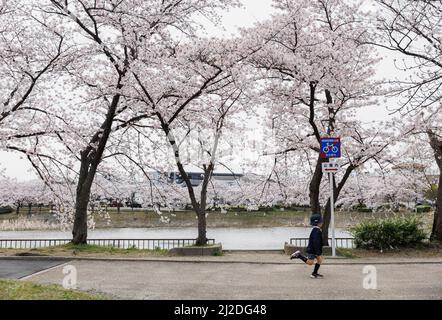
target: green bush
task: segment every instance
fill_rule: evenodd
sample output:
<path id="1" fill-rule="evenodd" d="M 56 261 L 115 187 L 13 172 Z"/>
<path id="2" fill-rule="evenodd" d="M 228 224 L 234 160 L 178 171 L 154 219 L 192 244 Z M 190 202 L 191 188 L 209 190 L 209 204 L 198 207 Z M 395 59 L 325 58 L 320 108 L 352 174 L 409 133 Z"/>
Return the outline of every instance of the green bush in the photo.
<path id="1" fill-rule="evenodd" d="M 428 205 L 419 205 L 415 207 L 415 211 L 418 213 L 427 213 L 431 211 L 432 209 L 432 207 Z"/>
<path id="2" fill-rule="evenodd" d="M 228 211 L 231 212 L 247 212 L 247 208 L 243 206 L 232 206 L 228 208 Z"/>
<path id="3" fill-rule="evenodd" d="M 354 237 L 357 248 L 374 249 L 383 249 L 413 246 L 420 243 L 427 238 L 425 233 L 422 228 L 422 223 L 420 219 L 412 216 L 412 217 L 391 218 L 377 221 L 372 221 L 364 222 L 352 228 L 351 231 Z"/>
<path id="4" fill-rule="evenodd" d="M 268 212 L 275 211 L 276 208 L 274 207 L 264 206 L 260 206 L 258 209 L 259 212 Z"/>
<path id="5" fill-rule="evenodd" d="M 373 211 L 373 209 L 369 208 L 364 204 L 362 204 L 358 205 L 354 206 L 353 205 L 352 210 L 363 213 L 372 213 Z"/>
<path id="6" fill-rule="evenodd" d="M 9 207 L 0 207 L 0 214 L 8 214 L 13 212 L 14 211 L 13 208 L 12 208 L 8 206 Z"/>

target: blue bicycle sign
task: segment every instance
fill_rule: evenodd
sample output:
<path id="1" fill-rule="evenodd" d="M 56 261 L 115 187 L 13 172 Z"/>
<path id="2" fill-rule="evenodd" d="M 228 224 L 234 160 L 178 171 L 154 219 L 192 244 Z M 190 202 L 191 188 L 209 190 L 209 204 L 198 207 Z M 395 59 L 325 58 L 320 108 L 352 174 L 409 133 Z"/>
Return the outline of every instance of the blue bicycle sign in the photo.
<path id="1" fill-rule="evenodd" d="M 341 158 L 341 143 L 340 138 L 322 138 L 321 141 L 321 158 L 327 159 L 330 158 Z"/>

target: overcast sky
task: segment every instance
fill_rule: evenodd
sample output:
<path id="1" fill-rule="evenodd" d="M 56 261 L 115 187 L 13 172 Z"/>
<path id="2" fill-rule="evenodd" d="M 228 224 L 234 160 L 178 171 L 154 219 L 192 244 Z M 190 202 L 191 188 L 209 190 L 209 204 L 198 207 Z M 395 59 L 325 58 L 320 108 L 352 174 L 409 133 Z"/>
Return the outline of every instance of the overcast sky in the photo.
<path id="1" fill-rule="evenodd" d="M 235 32 L 238 27 L 247 27 L 252 26 L 255 22 L 269 18 L 273 10 L 271 6 L 272 0 L 242 0 L 244 8 L 232 10 L 224 15 L 223 23 L 225 30 L 220 29 L 222 28 L 210 27 L 208 31 L 210 35 L 223 35 L 227 36 Z M 9 152 L 0 152 L 0 170 L 5 168 L 5 174 L 10 177 L 15 178 L 22 181 L 37 178 L 31 168 L 29 163 L 18 154 Z M 386 120 L 388 117 L 388 112 L 386 108 L 386 104 L 380 101 L 381 104 L 374 109 L 372 108 L 361 110 L 358 115 L 363 121 Z M 382 78 L 391 77 L 392 74 L 398 74 L 393 64 L 393 59 L 391 55 L 386 55 L 384 59 L 379 66 L 378 78 Z M 395 104 L 396 100 L 391 100 L 389 104 Z"/>

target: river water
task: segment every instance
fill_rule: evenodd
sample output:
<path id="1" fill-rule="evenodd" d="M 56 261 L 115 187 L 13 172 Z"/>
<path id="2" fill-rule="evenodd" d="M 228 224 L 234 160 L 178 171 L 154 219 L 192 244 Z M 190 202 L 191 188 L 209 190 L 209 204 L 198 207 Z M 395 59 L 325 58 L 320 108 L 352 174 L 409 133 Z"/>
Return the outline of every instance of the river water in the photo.
<path id="1" fill-rule="evenodd" d="M 207 238 L 214 239 L 218 243 L 222 243 L 223 249 L 230 250 L 282 250 L 285 242 L 290 242 L 290 238 L 308 238 L 311 228 L 291 227 L 289 228 L 279 227 L 277 228 L 224 228 L 208 229 Z M 189 239 L 196 238 L 198 231 L 194 228 L 122 228 L 120 229 L 98 229 L 89 231 L 89 239 Z M 62 231 L 2 231 L 0 234 L 0 239 L 71 239 L 71 231 L 64 232 Z M 349 233 L 344 230 L 336 229 L 336 238 L 344 238 L 351 237 Z"/>

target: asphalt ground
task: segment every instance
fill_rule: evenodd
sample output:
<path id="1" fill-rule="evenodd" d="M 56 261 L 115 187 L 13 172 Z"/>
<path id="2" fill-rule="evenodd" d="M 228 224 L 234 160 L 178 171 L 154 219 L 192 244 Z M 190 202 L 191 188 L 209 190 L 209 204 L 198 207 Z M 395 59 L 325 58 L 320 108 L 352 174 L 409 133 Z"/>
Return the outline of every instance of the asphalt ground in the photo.
<path id="1" fill-rule="evenodd" d="M 320 273 L 324 274 L 324 279 L 310 279 L 312 268 L 297 260 L 284 263 L 273 263 L 269 260 L 261 263 L 254 263 L 253 255 L 248 255 L 249 261 L 231 261 L 227 259 L 214 261 L 173 261 L 81 260 L 73 260 L 66 263 L 76 270 L 77 289 L 87 291 L 91 290 L 106 293 L 118 299 L 157 300 L 305 300 L 315 299 L 328 300 L 374 300 L 378 299 L 397 300 L 409 299 L 426 300 L 442 300 L 442 261 L 408 260 L 402 259 L 385 261 L 378 259 L 360 260 L 356 263 L 334 260 L 321 266 Z M 63 284 L 63 267 L 59 266 L 30 276 L 25 280 L 44 284 Z M 275 255 L 274 260 L 278 261 L 280 257 Z"/>
<path id="2" fill-rule="evenodd" d="M 20 279 L 38 272 L 52 268 L 61 264 L 65 263 L 66 261 L 62 259 L 34 259 L 30 258 L 22 259 L 4 259 L 0 258 L 0 279 Z"/>

